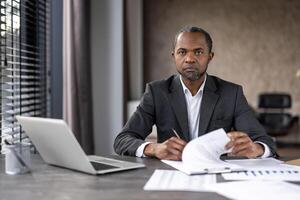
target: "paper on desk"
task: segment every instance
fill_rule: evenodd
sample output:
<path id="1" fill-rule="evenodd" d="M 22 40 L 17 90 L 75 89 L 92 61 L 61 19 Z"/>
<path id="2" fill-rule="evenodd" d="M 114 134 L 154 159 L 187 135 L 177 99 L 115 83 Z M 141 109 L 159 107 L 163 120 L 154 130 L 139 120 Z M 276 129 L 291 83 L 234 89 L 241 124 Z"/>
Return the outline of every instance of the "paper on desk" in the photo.
<path id="1" fill-rule="evenodd" d="M 238 172 L 227 174 L 222 174 L 223 178 L 226 180 L 273 180 L 296 181 L 300 181 L 300 167 L 284 164 L 283 161 L 277 160 L 273 158 L 266 158 L 262 159 L 255 159 L 233 160 L 228 160 L 227 162 L 235 164 L 237 164 L 247 170 L 246 172 Z"/>
<path id="2" fill-rule="evenodd" d="M 175 191 L 211 191 L 205 187 L 205 185 L 210 184 L 215 184 L 216 182 L 216 175 L 212 174 L 208 175 L 194 176 L 189 176 L 181 172 L 174 170 L 155 170 L 155 171 L 144 187 L 144 190 L 170 191 L 172 190 Z"/>
<path id="3" fill-rule="evenodd" d="M 225 162 L 238 165 L 243 167 L 245 169 L 250 169 L 248 170 L 255 169 L 273 168 L 277 168 L 281 166 L 284 162 L 280 160 L 273 158 L 258 158 L 256 159 L 238 159 L 234 160 L 234 159 L 229 160 L 225 160 Z"/>
<path id="4" fill-rule="evenodd" d="M 233 164 L 235 164 L 240 166 L 247 170 L 267 170 L 265 169 L 274 170 L 287 170 L 291 169 L 300 170 L 300 166 L 290 165 L 280 160 L 273 158 L 259 158 L 257 159 L 248 159 L 230 160 L 226 160 L 226 162 Z"/>
<path id="5" fill-rule="evenodd" d="M 206 174 L 208 169 L 211 173 L 220 171 L 226 168 L 232 170 L 237 171 L 242 168 L 237 165 L 225 162 L 220 160 L 220 156 L 225 153 L 230 152 L 224 148 L 225 146 L 230 140 L 226 133 L 222 128 L 217 130 L 213 131 L 191 141 L 187 144 L 183 151 L 182 156 L 182 161 L 175 161 L 163 160 L 161 161 L 179 170 L 188 174 Z"/>
<path id="6" fill-rule="evenodd" d="M 295 185 L 290 183 L 277 181 L 262 181 L 256 180 L 258 181 L 243 181 L 227 182 L 219 183 L 211 185 L 207 185 L 206 187 L 228 198 L 238 200 L 266 200 L 270 199 L 275 200 L 281 200 L 285 199 L 292 200 L 300 200 L 300 186 Z"/>

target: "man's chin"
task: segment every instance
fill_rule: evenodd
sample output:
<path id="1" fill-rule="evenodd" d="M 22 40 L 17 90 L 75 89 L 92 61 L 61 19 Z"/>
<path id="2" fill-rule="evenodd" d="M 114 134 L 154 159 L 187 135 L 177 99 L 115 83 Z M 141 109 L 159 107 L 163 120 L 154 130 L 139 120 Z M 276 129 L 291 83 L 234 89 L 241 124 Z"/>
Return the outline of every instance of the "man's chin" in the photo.
<path id="1" fill-rule="evenodd" d="M 189 75 L 186 74 L 182 76 L 184 77 L 183 78 L 188 80 L 191 81 L 196 81 L 200 79 L 201 77 L 201 76 L 197 74 L 198 75 L 192 74 L 187 74 Z"/>

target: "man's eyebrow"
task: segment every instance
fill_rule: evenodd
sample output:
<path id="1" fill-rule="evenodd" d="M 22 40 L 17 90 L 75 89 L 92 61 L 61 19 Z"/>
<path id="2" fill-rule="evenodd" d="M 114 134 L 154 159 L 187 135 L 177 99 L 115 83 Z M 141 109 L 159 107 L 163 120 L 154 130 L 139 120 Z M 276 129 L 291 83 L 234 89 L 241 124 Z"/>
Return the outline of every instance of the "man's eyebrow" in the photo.
<path id="1" fill-rule="evenodd" d="M 201 47 L 197 47 L 197 48 L 192 49 L 192 51 L 199 50 L 203 50 L 205 49 Z M 181 47 L 177 49 L 177 51 L 182 50 L 188 51 L 186 50 L 188 49 Z"/>
<path id="2" fill-rule="evenodd" d="M 196 48 L 192 50 L 204 50 L 204 48 L 200 47 Z"/>

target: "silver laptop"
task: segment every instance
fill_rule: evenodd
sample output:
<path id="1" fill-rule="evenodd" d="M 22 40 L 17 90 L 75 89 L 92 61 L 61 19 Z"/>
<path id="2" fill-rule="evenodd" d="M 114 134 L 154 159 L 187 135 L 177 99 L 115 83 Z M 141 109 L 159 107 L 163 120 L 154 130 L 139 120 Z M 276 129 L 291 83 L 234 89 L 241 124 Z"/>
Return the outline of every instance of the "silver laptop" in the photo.
<path id="1" fill-rule="evenodd" d="M 99 156 L 86 156 L 86 155 L 79 144 L 74 135 L 68 126 L 63 120 L 55 119 L 31 117 L 17 116 L 16 118 L 21 125 L 23 129 L 37 149 L 43 159 L 46 163 L 87 173 L 92 174 L 102 174 L 132 169 L 145 167 L 145 165 L 140 163 L 136 163 L 118 160 Z"/>

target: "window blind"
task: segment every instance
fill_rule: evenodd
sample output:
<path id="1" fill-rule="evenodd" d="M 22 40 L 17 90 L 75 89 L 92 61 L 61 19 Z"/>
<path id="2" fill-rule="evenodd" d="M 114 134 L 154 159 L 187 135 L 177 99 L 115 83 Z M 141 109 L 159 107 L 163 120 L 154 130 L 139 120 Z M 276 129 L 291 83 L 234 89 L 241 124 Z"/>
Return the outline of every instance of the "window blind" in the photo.
<path id="1" fill-rule="evenodd" d="M 1 51 L 1 83 L 1 98 L 0 115 L 1 119 L 0 130 L 1 139 L 8 138 L 20 141 L 26 138 L 17 122 L 15 118 L 16 115 L 39 116 L 43 117 L 48 115 L 49 108 L 49 82 L 49 23 L 49 0 L 0 0 L 1 12 L 1 33 L 0 37 Z"/>

